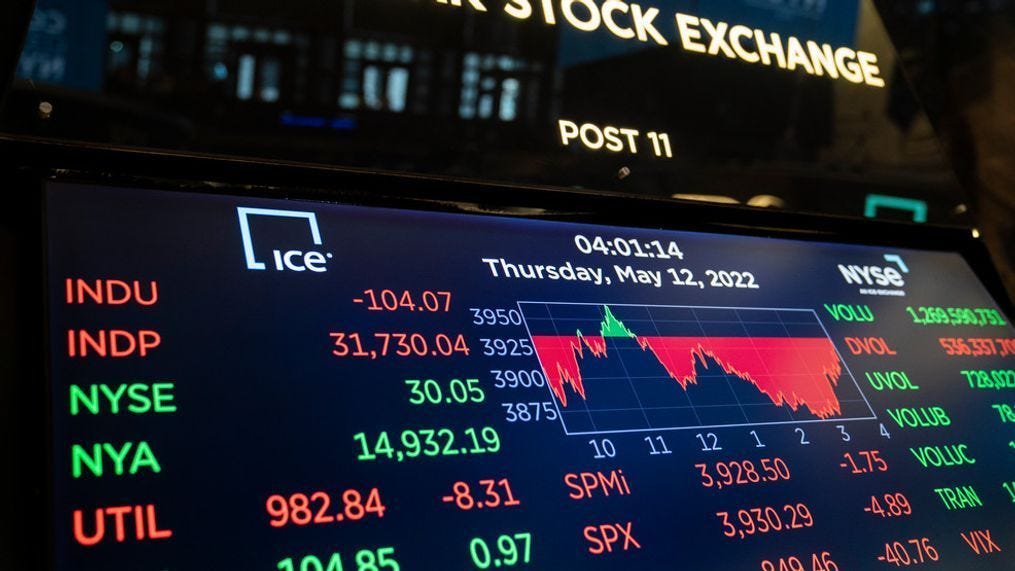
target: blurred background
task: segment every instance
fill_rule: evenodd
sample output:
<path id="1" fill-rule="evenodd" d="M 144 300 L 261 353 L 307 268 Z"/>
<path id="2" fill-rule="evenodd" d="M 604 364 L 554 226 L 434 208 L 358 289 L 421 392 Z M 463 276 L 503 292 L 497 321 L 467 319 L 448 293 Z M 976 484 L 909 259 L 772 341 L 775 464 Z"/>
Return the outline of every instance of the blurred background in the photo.
<path id="1" fill-rule="evenodd" d="M 1011 54 L 1015 8 L 1009 0 L 651 0 L 662 12 L 657 22 L 671 46 L 619 40 L 605 31 L 589 33 L 505 17 L 497 0 L 487 14 L 422 0 L 40 0 L 37 4 L 12 0 L 32 15 L 14 81 L 0 109 L 0 133 L 80 141 L 90 144 L 240 156 L 520 184 L 580 188 L 856 216 L 976 227 L 989 243 L 1011 293 L 1015 291 L 1015 139 L 1015 66 Z M 691 53 L 679 48 L 670 18 L 678 11 L 875 53 L 888 86 L 880 89 Z M 666 132 L 672 141 L 674 158 L 591 153 L 559 144 L 556 125 L 559 118 Z"/>
<path id="2" fill-rule="evenodd" d="M 970 1 L 879 1 L 878 5 L 914 91 L 927 110 L 958 179 L 970 198 L 978 226 L 982 229 L 1011 297 L 1015 297 L 1015 58 L 1015 4 L 1009 0 Z"/>

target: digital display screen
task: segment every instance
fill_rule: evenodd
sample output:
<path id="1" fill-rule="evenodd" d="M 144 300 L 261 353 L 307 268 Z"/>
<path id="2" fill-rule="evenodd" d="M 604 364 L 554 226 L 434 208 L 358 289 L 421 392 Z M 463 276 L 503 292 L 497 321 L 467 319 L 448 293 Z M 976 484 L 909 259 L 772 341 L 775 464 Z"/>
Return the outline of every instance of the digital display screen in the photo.
<path id="1" fill-rule="evenodd" d="M 46 191 L 55 564 L 58 570 L 255 569 L 289 571 L 588 569 L 733 569 L 780 571 L 896 568 L 1011 569 L 1015 529 L 1015 329 L 958 253 L 219 195 L 51 184 Z"/>

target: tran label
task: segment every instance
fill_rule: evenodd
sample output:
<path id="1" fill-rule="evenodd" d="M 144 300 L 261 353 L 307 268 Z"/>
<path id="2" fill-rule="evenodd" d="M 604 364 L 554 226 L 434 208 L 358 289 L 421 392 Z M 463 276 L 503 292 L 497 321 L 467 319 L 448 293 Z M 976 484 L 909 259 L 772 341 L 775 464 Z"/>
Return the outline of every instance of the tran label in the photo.
<path id="1" fill-rule="evenodd" d="M 283 218 L 305 219 L 308 223 L 312 240 L 315 247 L 323 244 L 315 212 L 311 212 L 239 207 L 237 209 L 246 262 L 248 270 L 266 270 L 266 263 L 257 259 L 251 233 L 249 220 L 251 216 L 259 216 Z M 311 250 L 288 250 L 272 249 L 271 253 L 272 265 L 276 271 L 285 271 L 322 273 L 327 271 L 327 260 L 332 258 L 332 254 Z"/>

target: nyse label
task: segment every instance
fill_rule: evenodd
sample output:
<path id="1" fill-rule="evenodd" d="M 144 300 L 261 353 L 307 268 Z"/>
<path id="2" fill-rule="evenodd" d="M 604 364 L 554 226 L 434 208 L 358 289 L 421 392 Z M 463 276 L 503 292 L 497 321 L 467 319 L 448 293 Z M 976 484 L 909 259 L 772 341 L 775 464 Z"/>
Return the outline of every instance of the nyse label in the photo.
<path id="1" fill-rule="evenodd" d="M 86 413 L 96 415 L 106 412 L 115 416 L 125 410 L 133 414 L 144 414 L 149 413 L 164 414 L 176 412 L 177 408 L 174 402 L 174 383 L 123 383 L 113 386 L 106 384 L 92 384 L 87 386 L 71 385 L 69 390 L 70 406 L 70 415 L 75 416 Z"/>
<path id="2" fill-rule="evenodd" d="M 107 507 L 95 509 L 90 517 L 86 518 L 85 511 L 80 509 L 73 512 L 73 533 L 76 541 L 80 546 L 91 547 L 106 542 L 124 543 L 130 541 L 140 542 L 169 539 L 173 536 L 173 530 L 159 527 L 156 506 L 150 505 L 131 505 Z"/>
<path id="3" fill-rule="evenodd" d="M 906 284 L 901 274 L 896 268 L 888 266 L 850 265 L 838 264 L 838 268 L 847 284 L 864 285 L 869 285 L 902 287 Z"/>
<path id="4" fill-rule="evenodd" d="M 583 534 L 588 544 L 587 551 L 594 555 L 600 555 L 617 552 L 623 552 L 631 550 L 640 550 L 642 546 L 634 536 L 632 521 L 624 523 L 608 523 L 586 526 L 583 530 Z"/>

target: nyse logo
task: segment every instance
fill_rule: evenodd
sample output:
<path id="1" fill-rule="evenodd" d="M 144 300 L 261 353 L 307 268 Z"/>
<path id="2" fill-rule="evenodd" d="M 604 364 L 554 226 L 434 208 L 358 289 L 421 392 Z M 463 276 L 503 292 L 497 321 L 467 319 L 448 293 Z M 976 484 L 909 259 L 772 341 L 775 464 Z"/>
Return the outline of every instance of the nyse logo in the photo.
<path id="1" fill-rule="evenodd" d="M 258 261 L 255 252 L 250 227 L 250 218 L 255 216 L 296 219 L 303 219 L 309 225 L 310 235 L 314 245 L 321 246 L 322 240 L 315 212 L 308 212 L 242 207 L 238 207 L 237 211 L 247 267 L 250 270 L 267 270 L 266 263 L 262 261 Z M 287 250 L 273 249 L 272 254 L 273 267 L 277 271 L 285 271 L 322 273 L 327 271 L 327 260 L 332 258 L 332 254 L 313 250 Z"/>
<path id="2" fill-rule="evenodd" d="M 902 274 L 910 271 L 899 255 L 885 254 L 884 259 L 888 262 L 896 263 L 896 266 L 887 265 L 883 266 L 871 265 L 847 265 L 839 264 L 838 269 L 848 284 L 902 287 L 906 284 Z"/>

